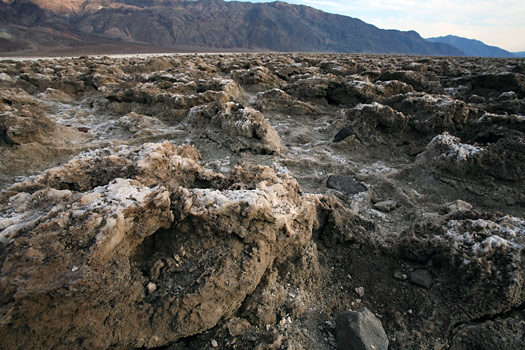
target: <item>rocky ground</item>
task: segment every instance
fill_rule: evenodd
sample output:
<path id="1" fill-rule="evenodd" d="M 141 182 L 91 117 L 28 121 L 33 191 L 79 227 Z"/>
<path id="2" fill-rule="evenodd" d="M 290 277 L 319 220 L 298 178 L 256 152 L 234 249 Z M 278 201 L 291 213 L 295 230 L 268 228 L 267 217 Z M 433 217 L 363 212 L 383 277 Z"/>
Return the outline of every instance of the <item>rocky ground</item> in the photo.
<path id="1" fill-rule="evenodd" d="M 359 310 L 382 328 L 390 349 L 519 349 L 525 346 L 525 284 L 524 261 L 525 231 L 525 60 L 514 59 L 294 54 L 220 54 L 114 58 L 104 57 L 24 61 L 0 60 L 0 334 L 1 349 L 334 349 L 348 346 L 347 310 Z"/>

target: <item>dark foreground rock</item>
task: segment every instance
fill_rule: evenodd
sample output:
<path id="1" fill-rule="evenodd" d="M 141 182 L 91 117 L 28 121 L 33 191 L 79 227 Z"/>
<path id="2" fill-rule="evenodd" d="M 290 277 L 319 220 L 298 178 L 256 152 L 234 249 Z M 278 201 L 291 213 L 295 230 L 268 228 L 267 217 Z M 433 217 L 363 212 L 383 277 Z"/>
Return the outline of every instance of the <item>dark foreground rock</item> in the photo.
<path id="1" fill-rule="evenodd" d="M 338 175 L 333 175 L 328 178 L 327 183 L 327 187 L 337 190 L 344 193 L 348 195 L 353 195 L 367 190 L 363 184 L 356 181 L 350 178 Z"/>
<path id="2" fill-rule="evenodd" d="M 432 286 L 433 282 L 433 278 L 430 272 L 426 270 L 422 269 L 418 269 L 413 271 L 410 273 L 410 282 L 414 284 L 415 285 L 428 289 Z"/>
<path id="3" fill-rule="evenodd" d="M 389 342 L 385 332 L 379 319 L 366 308 L 362 308 L 357 311 L 345 311 L 338 315 L 336 320 L 337 330 L 338 349 L 343 350 L 384 350 L 388 349 Z"/>

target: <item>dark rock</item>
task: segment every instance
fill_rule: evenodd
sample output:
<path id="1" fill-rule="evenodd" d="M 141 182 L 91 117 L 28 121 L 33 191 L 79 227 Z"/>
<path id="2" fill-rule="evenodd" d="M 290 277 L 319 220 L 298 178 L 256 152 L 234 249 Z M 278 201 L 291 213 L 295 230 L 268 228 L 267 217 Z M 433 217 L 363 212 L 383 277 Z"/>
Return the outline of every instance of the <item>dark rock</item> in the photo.
<path id="1" fill-rule="evenodd" d="M 362 308 L 357 311 L 346 311 L 339 314 L 336 320 L 337 341 L 339 350 L 387 350 L 389 342 L 380 320 L 371 312 L 367 308 Z"/>
<path id="2" fill-rule="evenodd" d="M 416 145 L 411 145 L 408 150 L 408 154 L 411 156 L 416 156 L 421 153 L 425 150 L 425 148 L 424 146 Z"/>
<path id="3" fill-rule="evenodd" d="M 422 269 L 416 269 L 410 273 L 410 282 L 415 285 L 428 289 L 432 286 L 433 282 L 433 278 L 430 272 L 426 270 Z"/>
<path id="4" fill-rule="evenodd" d="M 351 178 L 339 175 L 333 175 L 328 178 L 327 183 L 327 187 L 333 189 L 337 190 L 344 193 L 348 195 L 353 195 L 362 192 L 367 191 L 367 188 L 363 184 L 352 179 Z"/>
<path id="5" fill-rule="evenodd" d="M 336 134 L 333 141 L 334 143 L 343 141 L 344 140 L 348 137 L 354 135 L 355 135 L 355 133 L 351 127 L 344 127 Z"/>

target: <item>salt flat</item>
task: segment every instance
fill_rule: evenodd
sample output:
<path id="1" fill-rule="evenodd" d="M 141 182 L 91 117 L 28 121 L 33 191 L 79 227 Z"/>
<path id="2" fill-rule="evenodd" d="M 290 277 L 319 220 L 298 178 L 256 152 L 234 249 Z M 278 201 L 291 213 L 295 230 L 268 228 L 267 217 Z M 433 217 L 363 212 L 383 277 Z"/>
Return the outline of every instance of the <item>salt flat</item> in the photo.
<path id="1" fill-rule="evenodd" d="M 343 337 L 335 322 L 340 312 L 366 307 L 378 318 L 392 349 L 515 349 L 524 346 L 524 277 L 525 63 L 519 59 L 500 59 L 367 55 L 248 53 L 85 56 L 62 58 L 12 58 L 0 61 L 0 181 L 1 347 L 12 349 L 51 347 L 55 349 L 166 348 L 235 348 L 335 349 Z"/>

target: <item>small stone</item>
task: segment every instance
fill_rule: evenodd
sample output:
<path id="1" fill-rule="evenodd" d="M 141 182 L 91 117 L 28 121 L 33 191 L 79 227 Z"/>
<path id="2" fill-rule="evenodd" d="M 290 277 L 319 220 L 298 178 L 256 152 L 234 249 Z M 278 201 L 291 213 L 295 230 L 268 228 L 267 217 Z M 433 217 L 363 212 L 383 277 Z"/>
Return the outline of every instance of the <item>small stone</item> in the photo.
<path id="1" fill-rule="evenodd" d="M 430 272 L 426 270 L 422 269 L 416 269 L 410 273 L 410 282 L 415 285 L 418 286 L 428 289 L 432 286 L 433 282 L 433 278 Z"/>
<path id="2" fill-rule="evenodd" d="M 150 294 L 156 291 L 157 287 L 155 283 L 151 282 L 149 282 L 146 287 L 148 291 L 149 295 Z"/>
<path id="3" fill-rule="evenodd" d="M 355 288 L 355 290 L 356 294 L 360 296 L 361 297 L 363 297 L 365 293 L 364 287 L 359 287 Z"/>
<path id="4" fill-rule="evenodd" d="M 409 156 L 416 156 L 423 152 L 425 150 L 425 146 L 415 145 L 413 145 L 409 147 L 408 152 Z"/>
<path id="5" fill-rule="evenodd" d="M 389 200 L 385 201 L 379 202 L 373 205 L 378 210 L 382 212 L 389 212 L 393 210 L 397 207 L 397 203 L 395 201 L 391 200 Z"/>
<path id="6" fill-rule="evenodd" d="M 387 350 L 389 342 L 380 320 L 371 312 L 367 308 L 362 308 L 357 311 L 346 311 L 339 314 L 336 320 L 337 342 L 339 350 Z"/>
<path id="7" fill-rule="evenodd" d="M 214 339 L 211 340 L 211 345 L 213 348 L 217 348 L 218 346 L 218 344 L 216 340 Z"/>
<path id="8" fill-rule="evenodd" d="M 394 278 L 400 280 L 407 280 L 408 278 L 409 277 L 405 274 L 399 271 L 396 271 L 394 274 Z"/>
<path id="9" fill-rule="evenodd" d="M 355 135 L 355 133 L 351 127 L 343 127 L 335 136 L 333 142 L 335 143 L 340 142 L 344 140 L 348 137 L 352 135 Z"/>
<path id="10" fill-rule="evenodd" d="M 339 175 L 333 175 L 328 178 L 327 183 L 327 187 L 344 193 L 348 195 L 353 195 L 358 193 L 367 191 L 367 188 L 363 184 L 352 179 L 351 178 Z"/>

